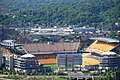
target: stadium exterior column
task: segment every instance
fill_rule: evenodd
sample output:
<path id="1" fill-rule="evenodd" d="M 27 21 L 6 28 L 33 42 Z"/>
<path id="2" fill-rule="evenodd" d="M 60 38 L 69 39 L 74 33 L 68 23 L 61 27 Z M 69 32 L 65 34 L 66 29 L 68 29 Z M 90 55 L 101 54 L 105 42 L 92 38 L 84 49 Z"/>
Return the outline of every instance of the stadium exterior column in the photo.
<path id="1" fill-rule="evenodd" d="M 74 71 L 74 59 L 73 57 L 72 66 L 72 71 Z M 73 56 L 74 56 L 74 55 L 73 54 Z"/>
<path id="2" fill-rule="evenodd" d="M 66 56 L 65 65 L 65 69 L 67 72 L 67 53 Z"/>
<path id="3" fill-rule="evenodd" d="M 59 73 L 60 70 L 59 61 L 57 61 L 58 71 Z M 56 60 L 58 60 L 58 57 L 56 57 Z"/>
<path id="4" fill-rule="evenodd" d="M 2 52 L 0 50 L 0 68 L 2 65 Z"/>
<path id="5" fill-rule="evenodd" d="M 10 56 L 9 59 L 9 68 L 11 71 L 14 67 L 14 60 L 13 56 Z"/>

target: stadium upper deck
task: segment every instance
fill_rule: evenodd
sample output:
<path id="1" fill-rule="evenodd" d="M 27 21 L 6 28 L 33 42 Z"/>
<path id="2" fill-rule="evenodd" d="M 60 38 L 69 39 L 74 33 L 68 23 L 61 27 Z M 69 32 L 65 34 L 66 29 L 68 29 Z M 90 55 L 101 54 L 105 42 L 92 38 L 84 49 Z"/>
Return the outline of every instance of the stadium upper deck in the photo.
<path id="1" fill-rule="evenodd" d="M 62 43 L 36 43 L 32 44 L 34 43 L 29 44 L 25 44 L 24 47 L 27 52 L 27 53 L 34 54 L 38 59 L 40 64 L 55 64 L 56 62 L 56 58 L 57 54 L 73 54 L 77 53 L 77 52 L 80 42 L 66 42 Z"/>
<path id="2" fill-rule="evenodd" d="M 91 38 L 89 39 L 96 40 L 85 50 L 88 52 L 93 52 L 97 53 L 101 55 L 104 55 L 101 53 L 105 52 L 107 52 L 111 51 L 119 45 L 119 40 L 107 38 Z"/>
<path id="3" fill-rule="evenodd" d="M 35 54 L 38 53 L 42 54 L 46 53 L 44 54 L 49 53 L 47 54 L 51 53 L 55 53 L 58 54 L 56 53 L 69 52 L 77 52 L 78 48 L 80 43 L 78 42 L 70 42 L 72 43 L 68 42 L 63 42 L 65 43 L 37 43 L 25 44 L 24 47 L 28 54 L 29 53 Z"/>

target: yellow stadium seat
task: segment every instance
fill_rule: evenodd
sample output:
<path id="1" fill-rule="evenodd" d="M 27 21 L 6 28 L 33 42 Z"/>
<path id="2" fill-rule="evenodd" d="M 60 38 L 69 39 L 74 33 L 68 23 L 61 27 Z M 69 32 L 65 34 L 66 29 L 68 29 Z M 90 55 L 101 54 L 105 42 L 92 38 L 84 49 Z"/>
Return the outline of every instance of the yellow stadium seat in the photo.
<path id="1" fill-rule="evenodd" d="M 109 43 L 97 40 L 93 42 L 86 50 L 86 51 L 91 52 L 95 52 L 102 55 L 103 52 L 107 52 L 114 48 L 117 44 L 113 43 Z"/>
<path id="2" fill-rule="evenodd" d="M 95 65 L 99 65 L 100 63 L 98 60 L 90 58 L 82 58 L 82 66 Z"/>

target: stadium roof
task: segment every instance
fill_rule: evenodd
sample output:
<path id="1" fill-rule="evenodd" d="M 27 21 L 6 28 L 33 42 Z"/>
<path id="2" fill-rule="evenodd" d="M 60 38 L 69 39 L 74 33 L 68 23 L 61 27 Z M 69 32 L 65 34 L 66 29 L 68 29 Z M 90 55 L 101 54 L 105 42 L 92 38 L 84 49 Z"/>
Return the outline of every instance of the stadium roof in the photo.
<path id="1" fill-rule="evenodd" d="M 116 53 L 114 52 L 104 52 L 103 55 L 116 55 Z"/>
<path id="2" fill-rule="evenodd" d="M 23 58 L 31 58 L 36 57 L 34 55 L 30 54 L 26 54 L 21 56 Z"/>
<path id="3" fill-rule="evenodd" d="M 59 52 L 41 52 L 31 53 L 35 55 L 36 54 L 77 54 L 79 52 L 75 51 L 77 52 L 73 51 L 67 51 L 69 52 L 65 51 L 66 52 L 63 51 Z"/>
<path id="4" fill-rule="evenodd" d="M 97 37 L 95 38 L 91 38 L 89 39 L 96 40 L 103 41 L 109 43 L 119 43 L 120 41 L 116 39 L 105 38 Z"/>

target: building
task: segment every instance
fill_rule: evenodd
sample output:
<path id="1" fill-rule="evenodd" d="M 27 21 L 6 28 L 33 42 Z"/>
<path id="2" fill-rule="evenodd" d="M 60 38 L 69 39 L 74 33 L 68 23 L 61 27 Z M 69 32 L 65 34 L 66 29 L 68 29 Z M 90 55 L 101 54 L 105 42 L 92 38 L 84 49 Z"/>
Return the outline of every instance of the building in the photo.
<path id="1" fill-rule="evenodd" d="M 80 28 L 75 28 L 72 30 L 76 33 L 86 33 L 91 34 L 96 33 L 97 29 L 96 31 L 95 27 L 78 27 Z"/>
<path id="2" fill-rule="evenodd" d="M 40 27 L 36 28 L 31 28 L 31 32 L 30 30 L 31 35 L 64 35 L 77 34 L 75 33 L 80 34 L 78 33 L 82 34 L 80 33 L 86 33 L 91 34 L 96 33 L 97 30 L 93 27 L 83 27 L 75 28 L 69 27 L 55 28 L 57 27 L 51 28 L 43 28 Z"/>
<path id="3" fill-rule="evenodd" d="M 67 35 L 74 34 L 73 29 L 68 28 L 70 27 L 57 28 L 44 28 L 38 27 L 40 28 L 32 28 L 30 32 L 31 35 Z"/>
<path id="4" fill-rule="evenodd" d="M 16 39 L 17 34 L 17 30 L 16 32 L 15 28 L 6 28 L 2 26 L 0 26 L 0 41 L 7 39 Z"/>

